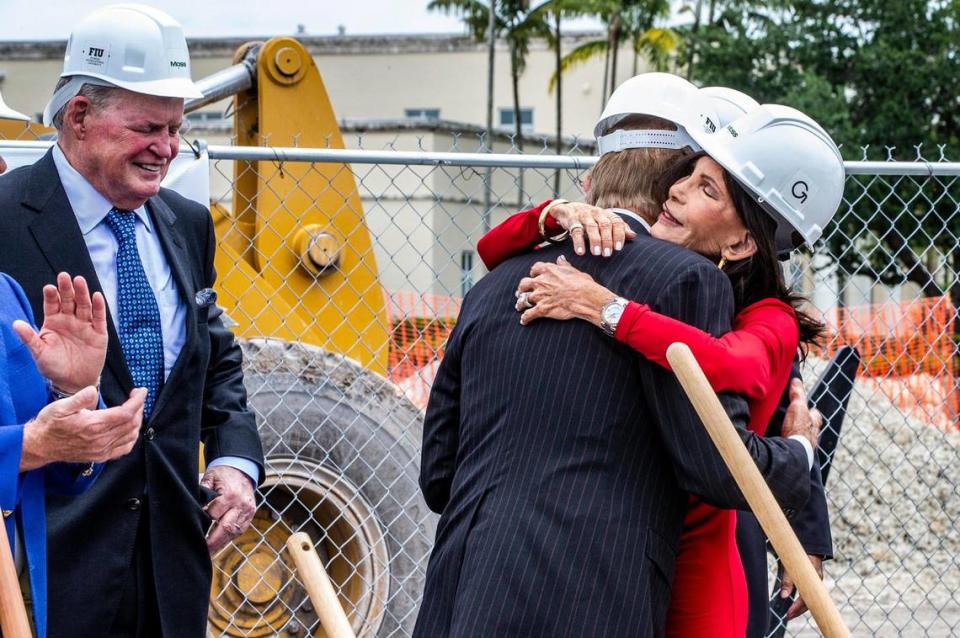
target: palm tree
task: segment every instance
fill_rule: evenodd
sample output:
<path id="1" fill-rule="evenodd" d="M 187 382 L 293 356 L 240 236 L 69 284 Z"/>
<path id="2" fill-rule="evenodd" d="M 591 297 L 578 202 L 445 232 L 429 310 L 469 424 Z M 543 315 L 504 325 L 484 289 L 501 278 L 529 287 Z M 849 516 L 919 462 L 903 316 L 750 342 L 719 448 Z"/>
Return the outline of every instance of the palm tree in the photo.
<path id="1" fill-rule="evenodd" d="M 633 52 L 633 74 L 637 73 L 639 56 L 649 59 L 657 70 L 665 70 L 673 53 L 679 46 L 680 36 L 670 28 L 654 26 L 670 14 L 670 0 L 590 0 L 580 3 L 582 13 L 598 16 L 606 26 L 605 38 L 592 40 L 579 45 L 562 58 L 560 71 L 551 78 L 549 85 L 551 89 L 564 72 L 599 55 L 604 54 L 604 67 L 603 88 L 601 92 L 602 104 L 606 103 L 608 97 L 616 87 L 617 83 L 619 50 L 622 44 L 629 43 Z"/>
<path id="2" fill-rule="evenodd" d="M 536 37 L 546 37 L 550 34 L 549 26 L 545 20 L 543 12 L 529 9 L 529 0 L 499 0 L 494 3 L 494 15 L 495 35 L 505 40 L 508 46 L 512 88 L 515 131 L 515 143 L 521 151 L 523 146 L 519 85 L 519 79 L 524 70 L 531 40 Z M 459 15 L 463 20 L 472 36 L 481 42 L 487 37 L 490 19 L 490 5 L 479 0 L 432 0 L 426 7 L 430 10 Z"/>
<path id="3" fill-rule="evenodd" d="M 548 24 L 552 21 L 552 29 L 548 33 L 547 39 L 554 52 L 555 66 L 554 76 L 555 81 L 550 83 L 550 90 L 554 90 L 556 99 L 555 122 L 555 151 L 558 155 L 563 152 L 562 129 L 562 77 L 561 73 L 562 63 L 562 18 L 581 14 L 582 1 L 578 0 L 546 0 L 530 12 L 541 15 L 541 20 Z M 560 188 L 561 170 L 556 170 L 554 178 L 554 197 L 559 196 Z"/>

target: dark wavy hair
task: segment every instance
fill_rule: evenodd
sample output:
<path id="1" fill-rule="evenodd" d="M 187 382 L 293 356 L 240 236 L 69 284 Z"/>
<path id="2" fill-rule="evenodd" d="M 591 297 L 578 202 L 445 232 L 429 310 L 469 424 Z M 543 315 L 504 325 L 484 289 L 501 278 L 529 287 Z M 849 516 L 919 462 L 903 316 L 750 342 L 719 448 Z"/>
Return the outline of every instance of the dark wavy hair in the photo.
<path id="1" fill-rule="evenodd" d="M 806 298 L 792 291 L 786 284 L 778 258 L 775 242 L 776 223 L 751 194 L 724 169 L 724 179 L 738 217 L 753 237 L 757 247 L 756 253 L 749 258 L 729 263 L 723 268 L 732 283 L 736 312 L 764 298 L 775 298 L 792 307 L 798 319 L 801 357 L 805 357 L 809 347 L 815 344 L 824 331 L 824 325 L 803 309 Z M 666 202 L 669 188 L 677 181 L 692 174 L 697 161 L 708 154 L 702 151 L 680 159 L 662 175 L 658 185 Z"/>

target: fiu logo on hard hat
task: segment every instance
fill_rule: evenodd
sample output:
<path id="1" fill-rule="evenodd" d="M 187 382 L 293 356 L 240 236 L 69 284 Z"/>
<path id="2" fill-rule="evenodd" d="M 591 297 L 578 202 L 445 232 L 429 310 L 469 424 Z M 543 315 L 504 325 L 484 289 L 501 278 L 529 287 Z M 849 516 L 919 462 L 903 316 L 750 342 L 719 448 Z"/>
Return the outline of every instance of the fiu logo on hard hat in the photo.
<path id="1" fill-rule="evenodd" d="M 101 67 L 105 66 L 107 58 L 109 58 L 109 45 L 105 44 L 87 44 L 82 51 L 83 63 L 89 67 Z"/>
<path id="2" fill-rule="evenodd" d="M 795 198 L 799 200 L 801 204 L 805 204 L 808 197 L 809 186 L 806 181 L 801 179 L 794 182 L 791 188 L 791 193 Z"/>

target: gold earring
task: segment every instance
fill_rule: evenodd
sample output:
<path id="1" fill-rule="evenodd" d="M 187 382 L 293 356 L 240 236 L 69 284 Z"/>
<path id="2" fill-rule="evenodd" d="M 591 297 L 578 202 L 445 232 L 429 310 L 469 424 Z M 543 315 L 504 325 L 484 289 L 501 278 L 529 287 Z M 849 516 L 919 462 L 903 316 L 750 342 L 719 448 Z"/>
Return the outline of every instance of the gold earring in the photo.
<path id="1" fill-rule="evenodd" d="M 718 263 L 718 268 L 722 271 L 727 262 L 727 260 L 725 257 L 721 257 L 720 261 Z"/>

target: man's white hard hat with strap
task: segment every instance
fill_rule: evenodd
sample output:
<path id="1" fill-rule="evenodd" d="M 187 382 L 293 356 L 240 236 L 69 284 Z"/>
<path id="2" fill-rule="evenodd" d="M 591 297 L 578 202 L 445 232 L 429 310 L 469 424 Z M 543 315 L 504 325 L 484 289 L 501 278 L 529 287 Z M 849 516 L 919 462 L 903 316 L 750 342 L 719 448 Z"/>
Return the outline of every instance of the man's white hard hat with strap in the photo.
<path id="1" fill-rule="evenodd" d="M 44 112 L 44 124 L 49 126 L 55 114 L 87 84 L 116 87 L 147 95 L 177 98 L 200 98 L 202 94 L 191 80 L 189 55 L 182 26 L 166 13 L 151 7 L 135 4 L 118 4 L 101 8 L 91 13 L 76 25 L 68 42 L 61 78 L 72 78 L 53 95 Z"/>
<path id="2" fill-rule="evenodd" d="M 728 125 L 733 121 L 751 111 L 760 105 L 755 99 L 740 91 L 731 88 L 718 86 L 700 88 L 700 94 L 713 108 L 718 118 L 718 128 Z"/>
<path id="3" fill-rule="evenodd" d="M 15 110 L 6 105 L 5 101 L 3 99 L 2 95 L 0 95 L 0 120 L 30 121 L 30 117 Z"/>
<path id="4" fill-rule="evenodd" d="M 717 116 L 712 105 L 700 97 L 699 91 L 693 84 L 682 78 L 668 73 L 645 73 L 634 77 L 619 85 L 609 99 L 594 130 L 600 155 L 632 148 L 661 148 L 680 149 L 688 146 L 699 151 L 699 146 L 691 135 L 694 130 L 701 132 L 713 132 L 717 127 Z M 614 130 L 619 123 L 628 118 L 637 115 L 655 116 L 677 125 L 677 131 L 659 130 Z"/>
<path id="5" fill-rule="evenodd" d="M 832 138 L 813 120 L 798 110 L 782 105 L 767 104 L 757 107 L 713 134 L 693 133 L 703 150 L 754 196 L 763 208 L 777 221 L 776 244 L 778 251 L 790 250 L 804 243 L 810 246 L 820 237 L 842 201 L 845 177 L 842 157 Z"/>

